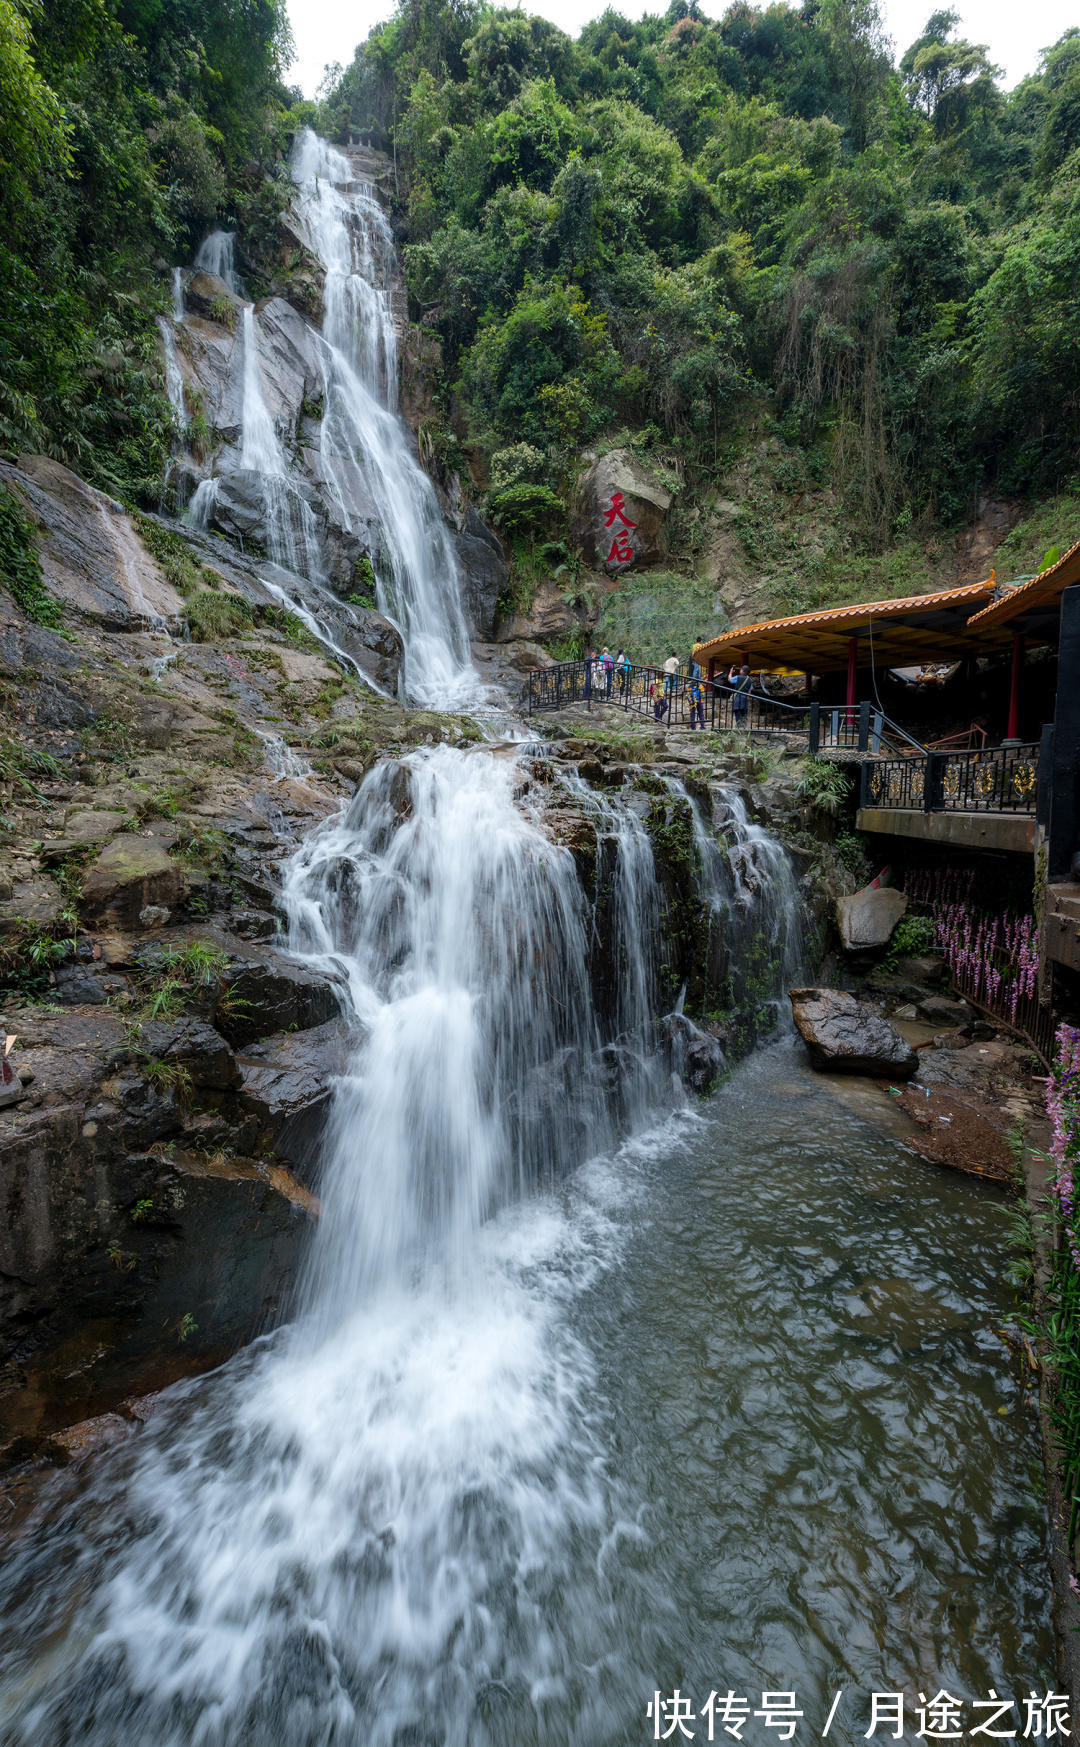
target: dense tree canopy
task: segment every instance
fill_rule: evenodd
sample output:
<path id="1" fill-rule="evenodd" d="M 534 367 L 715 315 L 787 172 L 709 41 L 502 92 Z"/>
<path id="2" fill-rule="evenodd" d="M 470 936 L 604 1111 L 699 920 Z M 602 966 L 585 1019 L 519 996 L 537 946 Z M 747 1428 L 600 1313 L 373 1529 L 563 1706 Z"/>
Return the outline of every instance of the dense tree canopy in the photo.
<path id="1" fill-rule="evenodd" d="M 583 447 L 627 432 L 693 483 L 721 467 L 748 401 L 764 404 L 863 537 L 880 542 L 914 517 L 959 519 L 987 485 L 1035 495 L 1076 474 L 1080 430 L 1080 30 L 1046 48 L 1040 71 L 1006 95 L 983 46 L 960 38 L 955 13 L 939 9 L 894 64 L 875 0 L 734 1 L 716 22 L 687 0 L 636 22 L 609 8 L 573 40 L 543 19 L 469 0 L 406 0 L 328 80 L 318 111 L 280 88 L 289 43 L 281 0 L 0 0 L 0 212 L 7 244 L 0 266 L 0 442 L 47 447 L 114 489 L 135 494 L 160 473 L 169 434 L 152 322 L 165 301 L 168 266 L 187 259 L 210 224 L 272 222 L 292 128 L 310 118 L 340 141 L 362 136 L 396 154 L 401 230 L 413 315 L 441 339 L 443 424 L 521 505 L 565 498 Z M 517 447 L 540 459 L 512 477 L 497 459 Z"/>
<path id="2" fill-rule="evenodd" d="M 406 264 L 417 313 L 442 339 L 448 417 L 490 458 L 523 438 L 545 456 L 542 483 L 561 490 L 580 445 L 620 427 L 651 429 L 691 472 L 707 470 L 723 452 L 741 395 L 770 395 L 789 438 L 820 456 L 861 532 L 883 540 L 900 516 L 961 517 L 983 484 L 1035 493 L 1076 471 L 1080 383 L 1076 345 L 1077 157 L 1080 140 L 1080 31 L 1047 49 L 1041 71 L 1005 96 L 983 46 L 959 38 L 955 13 L 937 10 L 894 67 L 875 0 L 804 0 L 800 7 L 735 0 L 719 23 L 704 18 L 693 0 L 674 0 L 665 14 L 634 22 L 609 9 L 572 41 L 543 20 L 465 1 L 406 4 L 367 40 L 326 101 L 327 126 L 396 145 L 407 177 Z"/>
<path id="3" fill-rule="evenodd" d="M 166 264 L 187 259 L 206 228 L 248 198 L 258 201 L 288 101 L 279 80 L 289 47 L 283 0 L 48 0 L 0 0 L 0 220 L 6 245 L 0 253 L 0 442 L 9 448 L 42 446 L 113 490 L 132 496 L 152 488 L 166 457 L 170 421 L 155 349 L 154 315 L 167 299 Z"/>

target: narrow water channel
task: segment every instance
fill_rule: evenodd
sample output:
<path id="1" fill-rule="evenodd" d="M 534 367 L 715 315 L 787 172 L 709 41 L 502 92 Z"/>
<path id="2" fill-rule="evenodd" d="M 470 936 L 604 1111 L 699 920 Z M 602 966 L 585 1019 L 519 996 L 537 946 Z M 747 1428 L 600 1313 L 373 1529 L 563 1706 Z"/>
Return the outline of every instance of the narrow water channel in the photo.
<path id="1" fill-rule="evenodd" d="M 804 1716 L 795 1738 L 819 1739 L 836 1692 L 843 1692 L 829 1739 L 863 1740 L 872 1690 L 978 1697 L 1048 1689 L 1053 1667 L 1035 1425 L 996 1331 L 1009 1307 L 1004 1205 L 995 1192 L 924 1165 L 779 1043 L 742 1066 L 717 1096 L 573 1173 L 557 1190 L 510 1205 L 482 1228 L 466 1290 L 433 1276 L 356 1313 L 331 1351 L 250 1351 L 219 1375 L 178 1389 L 171 1407 L 77 1490 L 70 1479 L 6 1552 L 0 1582 L 0 1737 L 4 1742 L 368 1744 L 372 1747 L 617 1747 L 654 1738 L 646 1702 L 677 1687 L 699 1708 L 711 1692 L 793 1691 Z M 751 1714 L 743 1739 L 780 1739 Z"/>

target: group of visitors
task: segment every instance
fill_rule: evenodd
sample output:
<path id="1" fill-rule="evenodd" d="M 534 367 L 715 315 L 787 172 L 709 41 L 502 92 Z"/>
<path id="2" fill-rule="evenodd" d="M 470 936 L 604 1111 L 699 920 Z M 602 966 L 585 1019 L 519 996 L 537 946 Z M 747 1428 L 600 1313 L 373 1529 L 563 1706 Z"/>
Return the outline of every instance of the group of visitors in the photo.
<path id="1" fill-rule="evenodd" d="M 746 721 L 751 698 L 755 691 L 764 697 L 769 695 L 762 674 L 755 679 L 745 661 L 738 667 L 732 666 L 725 680 L 704 677 L 692 647 L 683 677 L 685 681 L 684 697 L 687 704 L 690 730 L 705 729 L 706 688 L 718 689 L 726 684 L 732 695 L 732 712 L 737 727 Z M 585 660 L 584 699 L 610 701 L 616 688 L 619 701 L 626 703 L 634 666 L 622 646 L 614 656 L 606 646 L 599 652 L 591 646 Z M 659 668 L 645 667 L 644 672 L 655 721 L 659 723 L 669 716 L 680 677 L 680 660 L 673 652 Z"/>

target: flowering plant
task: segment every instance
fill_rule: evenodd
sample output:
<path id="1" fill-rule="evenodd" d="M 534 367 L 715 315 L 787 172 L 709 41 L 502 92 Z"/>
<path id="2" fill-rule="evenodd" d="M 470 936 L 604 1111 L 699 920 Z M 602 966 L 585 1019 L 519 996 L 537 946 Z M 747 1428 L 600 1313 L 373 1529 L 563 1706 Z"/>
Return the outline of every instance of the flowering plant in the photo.
<path id="1" fill-rule="evenodd" d="M 1057 1052 L 1053 1071 L 1047 1082 L 1046 1107 L 1051 1126 L 1050 1156 L 1055 1168 L 1051 1188 L 1075 1268 L 1080 1274 L 1080 1243 L 1077 1232 L 1075 1171 L 1080 1155 L 1080 1029 L 1062 1024 L 1056 1032 Z"/>
<path id="2" fill-rule="evenodd" d="M 1038 931 L 1033 915 L 991 915 L 974 908 L 968 900 L 975 873 L 954 868 L 914 870 L 904 883 L 909 896 L 929 910 L 934 922 L 934 945 L 943 953 L 957 987 L 1016 1026 L 1020 1002 L 1035 999 L 1039 960 Z"/>

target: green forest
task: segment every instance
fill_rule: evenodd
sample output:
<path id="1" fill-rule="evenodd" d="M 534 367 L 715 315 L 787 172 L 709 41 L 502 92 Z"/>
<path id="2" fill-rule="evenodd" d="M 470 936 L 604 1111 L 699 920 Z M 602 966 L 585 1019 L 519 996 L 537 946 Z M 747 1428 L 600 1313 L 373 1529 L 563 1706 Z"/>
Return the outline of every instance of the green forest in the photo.
<path id="1" fill-rule="evenodd" d="M 1039 71 L 1006 94 L 983 47 L 960 37 L 954 13 L 933 12 L 916 42 L 890 49 L 875 0 L 817 0 L 757 7 L 738 0 L 715 22 L 688 0 L 636 23 L 609 9 L 573 40 L 539 17 L 462 0 L 405 0 L 308 103 L 282 84 L 291 46 L 281 0 L 2 0 L 0 199 L 9 248 L 0 267 L 0 443 L 48 451 L 126 499 L 153 499 L 171 440 L 153 324 L 168 302 L 168 273 L 216 222 L 238 226 L 250 259 L 283 203 L 287 150 L 297 126 L 311 123 L 339 142 L 364 140 L 394 156 L 398 227 L 414 320 L 435 337 L 424 448 L 433 466 L 459 471 L 518 554 L 541 544 L 556 558 L 582 453 L 627 443 L 674 488 L 677 553 L 690 571 L 721 481 L 751 448 L 765 454 L 773 498 L 826 500 L 847 575 L 898 590 L 907 571 L 880 556 L 969 520 L 982 493 L 1004 494 L 1031 510 L 1035 542 L 1067 537 L 1080 439 L 1080 29 L 1046 48 Z M 764 567 L 783 572 L 785 541 L 805 574 L 814 566 L 772 512 L 741 517 L 744 547 Z"/>

